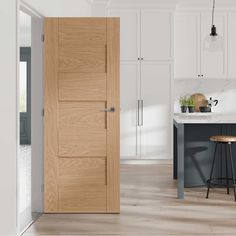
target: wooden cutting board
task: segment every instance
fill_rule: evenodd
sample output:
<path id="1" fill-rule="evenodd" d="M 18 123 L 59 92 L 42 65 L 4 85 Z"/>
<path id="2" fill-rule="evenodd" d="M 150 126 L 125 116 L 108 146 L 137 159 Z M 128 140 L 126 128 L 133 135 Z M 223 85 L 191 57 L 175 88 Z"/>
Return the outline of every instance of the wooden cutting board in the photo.
<path id="1" fill-rule="evenodd" d="M 205 96 L 206 95 L 204 95 L 200 93 L 196 93 L 191 95 L 191 99 L 194 101 L 195 107 L 195 112 L 200 112 L 200 108 L 198 107 L 203 106 L 207 106 L 208 104 L 208 102 Z"/>

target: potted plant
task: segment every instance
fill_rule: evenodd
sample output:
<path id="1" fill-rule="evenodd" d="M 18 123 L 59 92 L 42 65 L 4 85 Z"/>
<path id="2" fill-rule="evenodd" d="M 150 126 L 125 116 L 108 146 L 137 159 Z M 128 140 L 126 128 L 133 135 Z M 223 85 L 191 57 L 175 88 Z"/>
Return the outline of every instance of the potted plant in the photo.
<path id="1" fill-rule="evenodd" d="M 189 113 L 193 113 L 195 110 L 195 105 L 193 100 L 190 96 L 190 98 L 188 98 L 188 109 Z"/>
<path id="2" fill-rule="evenodd" d="M 188 104 L 188 100 L 186 96 L 182 97 L 180 97 L 179 101 L 181 109 L 181 111 L 182 113 L 186 113 L 187 111 Z"/>

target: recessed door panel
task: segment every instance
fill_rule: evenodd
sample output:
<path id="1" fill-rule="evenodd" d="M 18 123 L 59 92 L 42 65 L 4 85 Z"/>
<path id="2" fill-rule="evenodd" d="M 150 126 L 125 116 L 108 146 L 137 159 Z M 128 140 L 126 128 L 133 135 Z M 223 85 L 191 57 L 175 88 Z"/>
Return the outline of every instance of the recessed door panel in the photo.
<path id="1" fill-rule="evenodd" d="M 59 76 L 59 97 L 60 101 L 72 100 L 76 100 L 93 101 L 100 100 L 105 101 L 106 99 L 106 73 L 60 73 Z"/>

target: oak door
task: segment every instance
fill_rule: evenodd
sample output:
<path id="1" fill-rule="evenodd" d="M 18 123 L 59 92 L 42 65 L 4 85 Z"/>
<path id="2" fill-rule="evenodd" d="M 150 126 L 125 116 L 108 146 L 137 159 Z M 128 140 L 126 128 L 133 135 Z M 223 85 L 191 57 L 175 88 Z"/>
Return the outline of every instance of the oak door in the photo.
<path id="1" fill-rule="evenodd" d="M 45 23 L 45 200 L 44 205 L 46 213 L 119 213 L 120 204 L 119 183 L 119 97 L 119 18 L 46 18 Z"/>

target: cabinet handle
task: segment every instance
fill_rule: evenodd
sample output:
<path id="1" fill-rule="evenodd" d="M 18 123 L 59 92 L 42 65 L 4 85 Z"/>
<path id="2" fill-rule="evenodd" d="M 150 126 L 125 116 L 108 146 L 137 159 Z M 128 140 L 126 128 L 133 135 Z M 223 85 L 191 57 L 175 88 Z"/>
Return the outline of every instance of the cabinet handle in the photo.
<path id="1" fill-rule="evenodd" d="M 141 122 L 140 126 L 143 126 L 143 100 L 140 100 L 141 104 Z"/>
<path id="2" fill-rule="evenodd" d="M 137 59 L 140 60 L 140 58 Z"/>
<path id="3" fill-rule="evenodd" d="M 140 59 L 143 60 L 143 58 Z"/>
<path id="4" fill-rule="evenodd" d="M 137 126 L 140 126 L 140 100 L 138 100 L 138 105 L 137 118 Z"/>

